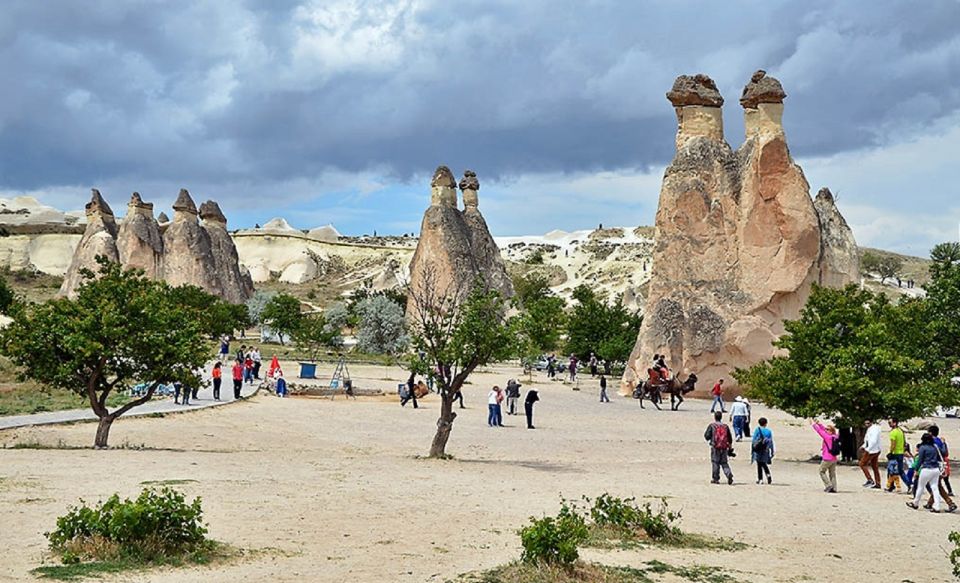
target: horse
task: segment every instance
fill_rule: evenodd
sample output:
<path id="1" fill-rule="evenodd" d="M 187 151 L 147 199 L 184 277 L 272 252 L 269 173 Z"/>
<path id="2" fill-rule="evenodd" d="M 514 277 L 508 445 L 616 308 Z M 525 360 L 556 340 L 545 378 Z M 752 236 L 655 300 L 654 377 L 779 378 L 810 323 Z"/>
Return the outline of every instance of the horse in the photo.
<path id="1" fill-rule="evenodd" d="M 677 411 L 684 400 L 684 395 L 695 390 L 695 385 L 698 379 L 694 373 L 692 373 L 681 383 L 676 376 L 663 383 L 653 383 L 649 380 L 645 381 L 636 388 L 633 394 L 634 398 L 639 399 L 640 407 L 643 408 L 643 399 L 647 398 L 651 400 L 658 410 L 662 410 L 658 404 L 662 399 L 662 393 L 666 392 L 670 393 L 671 399 L 671 411 Z"/>

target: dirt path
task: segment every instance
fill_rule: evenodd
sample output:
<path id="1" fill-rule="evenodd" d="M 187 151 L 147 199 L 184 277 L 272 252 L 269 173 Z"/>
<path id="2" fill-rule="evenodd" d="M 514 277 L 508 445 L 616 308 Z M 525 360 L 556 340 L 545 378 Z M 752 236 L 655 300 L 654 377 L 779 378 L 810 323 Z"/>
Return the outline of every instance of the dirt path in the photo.
<path id="1" fill-rule="evenodd" d="M 701 437 L 708 420 L 708 401 L 688 401 L 680 412 L 640 411 L 634 401 L 615 397 L 611 404 L 600 404 L 593 386 L 577 392 L 556 383 L 542 383 L 534 431 L 526 430 L 520 417 L 507 417 L 503 430 L 486 427 L 485 392 L 490 383 L 504 383 L 511 371 L 478 375 L 466 391 L 467 408 L 457 420 L 448 449 L 458 459 L 440 462 L 415 458 L 427 451 L 438 414 L 437 399 L 427 396 L 419 410 L 399 407 L 393 399 L 278 399 L 262 393 L 244 404 L 164 418 L 120 419 L 113 428 L 112 441 L 146 445 L 146 450 L 0 450 L 0 580 L 26 580 L 45 555 L 43 532 L 52 528 L 56 517 L 80 497 L 93 501 L 114 492 L 134 496 L 146 481 L 185 480 L 179 487 L 190 496 L 202 495 L 211 536 L 251 552 L 242 560 L 214 569 L 169 570 L 122 576 L 122 581 L 313 581 L 396 582 L 445 581 L 462 572 L 490 567 L 520 556 L 516 531 L 532 515 L 557 512 L 560 497 L 578 499 L 581 495 L 670 496 L 671 507 L 682 508 L 684 530 L 734 537 L 753 546 L 741 552 L 682 550 L 587 551 L 584 556 L 614 564 L 637 565 L 654 558 L 673 564 L 714 564 L 738 573 L 742 581 L 949 581 L 950 567 L 944 551 L 947 533 L 960 527 L 959 517 L 910 511 L 904 506 L 905 496 L 862 490 L 862 475 L 854 468 L 839 469 L 840 494 L 823 494 L 815 464 L 801 462 L 819 449 L 812 430 L 780 412 L 755 411 L 770 416 L 777 446 L 773 486 L 755 486 L 746 443 L 733 463 L 736 485 L 710 486 L 707 451 Z M 89 445 L 94 429 L 91 425 L 15 429 L 0 433 L 3 445 L 25 442 Z M 940 421 L 947 439 L 959 443 L 957 420 Z M 354 376 L 383 377 L 382 366 Z M 893 561 L 888 554 L 892 544 L 899 552 Z"/>

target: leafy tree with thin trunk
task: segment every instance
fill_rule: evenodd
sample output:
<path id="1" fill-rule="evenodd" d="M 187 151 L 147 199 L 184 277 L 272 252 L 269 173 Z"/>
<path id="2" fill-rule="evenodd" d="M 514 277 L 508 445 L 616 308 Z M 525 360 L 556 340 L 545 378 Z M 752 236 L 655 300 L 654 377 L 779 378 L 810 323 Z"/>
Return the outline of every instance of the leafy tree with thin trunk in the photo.
<path id="1" fill-rule="evenodd" d="M 322 313 L 304 315 L 292 338 L 298 347 L 305 352 L 311 361 L 316 361 L 324 347 L 338 347 L 342 345 L 343 340 L 340 334 L 340 329 L 331 326 Z"/>
<path id="2" fill-rule="evenodd" d="M 413 302 L 408 314 L 413 345 L 418 355 L 412 358 L 411 369 L 415 372 L 430 376 L 439 390 L 441 401 L 441 411 L 429 456 L 433 458 L 446 458 L 445 449 L 457 414 L 453 410 L 454 399 L 477 367 L 508 357 L 514 350 L 515 337 L 506 319 L 506 303 L 499 293 L 488 289 L 479 281 L 473 282 L 471 286 L 441 286 L 435 270 L 427 266 L 423 273 L 423 285 L 416 289 L 412 287 L 407 291 Z"/>
<path id="3" fill-rule="evenodd" d="M 203 366 L 208 350 L 201 327 L 179 301 L 168 284 L 147 279 L 140 270 L 125 271 L 117 264 L 99 256 L 100 269 L 97 278 L 88 270 L 75 300 L 61 298 L 27 306 L 17 312 L 12 323 L 0 333 L 0 346 L 5 354 L 23 369 L 22 376 L 49 386 L 69 390 L 86 397 L 99 422 L 94 443 L 95 448 L 107 448 L 110 428 L 115 420 L 132 409 L 149 401 L 160 384 L 179 381 L 190 387 L 199 381 L 194 371 Z M 106 404 L 111 393 L 126 390 L 138 382 L 149 383 L 144 394 L 111 411 Z"/>
<path id="4" fill-rule="evenodd" d="M 569 315 L 567 327 L 567 351 L 578 356 L 582 360 L 586 360 L 591 352 L 611 363 L 621 364 L 627 361 L 635 343 L 642 321 L 642 316 L 629 310 L 619 301 L 607 303 L 586 285 L 580 285 L 573 292 L 573 298 L 577 302 Z"/>
<path id="5" fill-rule="evenodd" d="M 373 295 L 359 302 L 356 307 L 356 311 L 359 317 L 357 340 L 357 346 L 360 351 L 370 354 L 384 354 L 391 355 L 399 353 L 405 349 L 409 341 L 406 331 L 403 308 L 393 300 L 383 295 Z"/>
<path id="6" fill-rule="evenodd" d="M 7 314 L 15 304 L 16 300 L 16 296 L 13 291 L 6 282 L 6 279 L 0 276 L 0 314 Z"/>
<path id="7" fill-rule="evenodd" d="M 284 336 L 290 337 L 296 332 L 302 321 L 300 301 L 289 294 L 281 293 L 272 297 L 263 308 L 261 315 L 261 320 L 268 325 L 278 336 L 282 346 L 284 343 Z"/>

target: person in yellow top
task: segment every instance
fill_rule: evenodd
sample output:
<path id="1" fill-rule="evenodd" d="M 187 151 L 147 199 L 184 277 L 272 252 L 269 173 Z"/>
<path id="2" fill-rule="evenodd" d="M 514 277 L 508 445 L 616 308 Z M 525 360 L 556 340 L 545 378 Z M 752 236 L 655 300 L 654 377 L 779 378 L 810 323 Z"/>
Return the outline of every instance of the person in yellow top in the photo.
<path id="1" fill-rule="evenodd" d="M 890 419 L 888 423 L 891 429 L 890 434 L 890 445 L 889 452 L 892 459 L 896 460 L 899 475 L 908 489 L 911 488 L 911 483 L 906 475 L 903 461 L 905 448 L 905 437 L 903 431 L 899 427 L 898 419 Z M 893 486 L 887 488 L 887 492 L 893 492 Z"/>

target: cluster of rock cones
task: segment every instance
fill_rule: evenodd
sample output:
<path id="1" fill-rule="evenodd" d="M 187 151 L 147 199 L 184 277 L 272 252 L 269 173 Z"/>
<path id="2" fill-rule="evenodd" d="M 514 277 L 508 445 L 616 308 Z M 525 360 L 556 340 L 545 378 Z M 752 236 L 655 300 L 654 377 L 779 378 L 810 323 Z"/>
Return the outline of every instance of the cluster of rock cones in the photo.
<path id="1" fill-rule="evenodd" d="M 713 80 L 704 75 L 678 77 L 667 97 L 675 108 L 678 122 L 675 157 L 664 173 L 657 214 L 652 270 L 643 323 L 621 386 L 625 395 L 644 377 L 654 354 L 663 354 L 669 366 L 682 375 L 694 373 L 709 386 L 738 367 L 751 365 L 775 354 L 774 340 L 783 333 L 783 320 L 797 318 L 814 283 L 835 288 L 859 280 L 859 253 L 851 231 L 837 209 L 830 191 L 824 187 L 813 201 L 804 174 L 790 156 L 782 123 L 784 91 L 779 81 L 758 70 L 744 89 L 740 102 L 744 109 L 746 138 L 735 152 L 723 138 L 722 98 Z"/>
<path id="2" fill-rule="evenodd" d="M 139 193 L 134 192 L 128 205 L 128 213 L 118 225 L 112 210 L 97 189 L 93 189 L 91 201 L 85 206 L 87 226 L 66 273 L 60 293 L 72 298 L 83 280 L 82 269 L 97 271 L 96 256 L 103 256 L 128 268 L 142 269 L 149 278 L 166 281 L 175 286 L 191 284 L 232 303 L 243 303 L 253 294 L 253 284 L 249 274 L 241 268 L 235 244 L 226 229 L 227 221 L 218 204 L 213 201 L 204 202 L 198 210 L 187 190 L 181 189 L 173 208 L 175 217 L 170 222 L 162 212 L 158 220 L 153 217 L 153 204 L 144 202 Z"/>
<path id="3" fill-rule="evenodd" d="M 479 209 L 479 182 L 475 173 L 468 169 L 459 183 L 463 196 L 464 209 L 458 208 L 456 179 L 448 167 L 439 165 L 434 174 L 431 183 L 431 206 L 424 212 L 418 244 L 410 266 L 410 288 L 407 314 L 413 314 L 412 304 L 425 287 L 429 286 L 441 294 L 467 292 L 478 279 L 488 288 L 499 292 L 505 297 L 513 297 L 514 290 L 498 248 Z"/>

